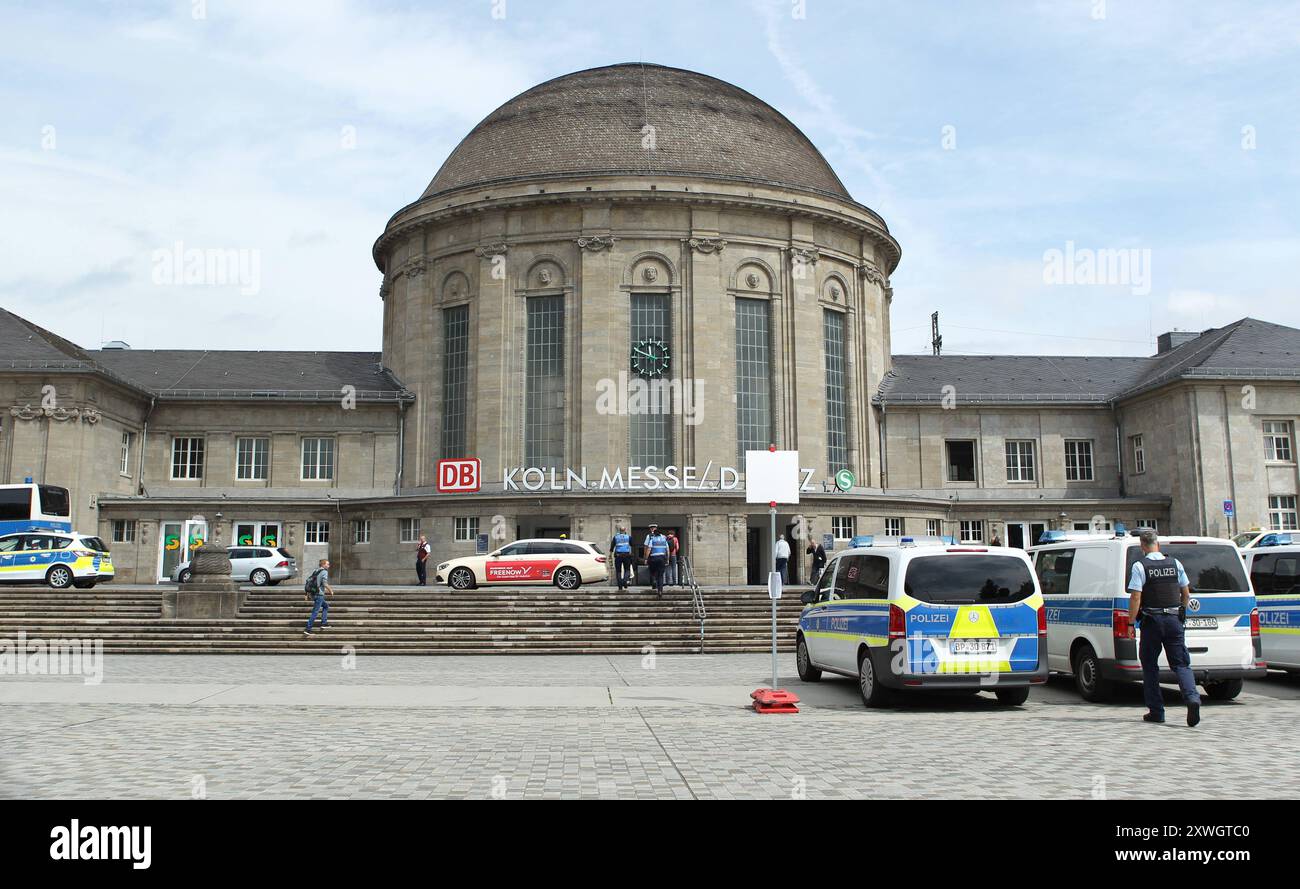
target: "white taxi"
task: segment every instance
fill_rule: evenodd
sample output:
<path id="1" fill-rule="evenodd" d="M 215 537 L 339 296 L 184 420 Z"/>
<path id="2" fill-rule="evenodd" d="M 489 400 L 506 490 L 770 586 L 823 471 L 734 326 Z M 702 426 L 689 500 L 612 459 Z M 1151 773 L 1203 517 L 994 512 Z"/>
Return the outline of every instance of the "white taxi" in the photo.
<path id="1" fill-rule="evenodd" d="M 606 557 L 596 544 L 584 541 L 549 539 L 526 539 L 513 542 L 491 553 L 458 558 L 443 562 L 437 566 L 435 580 L 456 589 L 472 589 L 481 584 L 542 584 L 553 585 L 563 590 L 575 590 L 584 583 L 604 582 L 609 578 Z"/>
<path id="2" fill-rule="evenodd" d="M 0 583 L 45 583 L 54 589 L 87 588 L 113 579 L 114 569 L 109 551 L 100 538 L 72 532 L 41 530 L 0 536 Z"/>

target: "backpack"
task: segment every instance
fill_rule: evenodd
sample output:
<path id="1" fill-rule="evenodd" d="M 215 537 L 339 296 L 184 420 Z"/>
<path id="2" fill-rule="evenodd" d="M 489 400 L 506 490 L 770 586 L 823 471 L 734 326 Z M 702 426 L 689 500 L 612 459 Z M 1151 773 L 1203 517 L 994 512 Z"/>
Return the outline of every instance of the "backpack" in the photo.
<path id="1" fill-rule="evenodd" d="M 307 594 L 311 596 L 318 595 L 320 591 L 318 579 L 322 569 L 318 569 L 306 578 L 304 589 Z"/>

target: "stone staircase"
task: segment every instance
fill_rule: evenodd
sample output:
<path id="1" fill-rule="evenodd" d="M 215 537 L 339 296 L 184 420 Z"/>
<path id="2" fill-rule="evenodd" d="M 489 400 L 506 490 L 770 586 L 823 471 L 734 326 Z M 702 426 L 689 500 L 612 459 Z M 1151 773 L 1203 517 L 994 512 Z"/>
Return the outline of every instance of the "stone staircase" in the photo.
<path id="1" fill-rule="evenodd" d="M 102 639 L 105 653 L 202 654 L 337 654 L 343 645 L 367 654 L 638 654 L 649 644 L 659 653 L 697 653 L 701 651 L 700 628 L 689 589 L 666 590 L 662 600 L 642 588 L 622 593 L 610 587 L 586 587 L 571 593 L 542 587 L 494 588 L 460 592 L 438 587 L 340 587 L 330 602 L 331 627 L 308 638 L 301 633 L 310 610 L 297 583 L 291 587 L 251 588 L 237 618 L 221 620 L 162 620 L 160 588 L 99 586 L 91 590 L 56 591 L 37 586 L 0 588 L 0 640 L 12 640 L 23 630 L 29 639 Z M 771 616 L 765 587 L 703 589 L 705 609 L 704 653 L 770 651 Z M 777 610 L 780 649 L 792 650 L 799 609 L 798 590 L 790 590 Z"/>

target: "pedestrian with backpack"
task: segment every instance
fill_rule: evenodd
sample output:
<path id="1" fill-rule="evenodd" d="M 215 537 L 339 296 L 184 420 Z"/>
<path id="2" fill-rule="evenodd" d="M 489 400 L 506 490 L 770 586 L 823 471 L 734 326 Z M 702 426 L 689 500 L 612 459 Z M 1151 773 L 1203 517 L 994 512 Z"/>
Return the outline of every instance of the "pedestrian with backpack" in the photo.
<path id="1" fill-rule="evenodd" d="M 333 590 L 328 582 L 330 563 L 328 559 L 321 559 L 317 570 L 312 573 L 307 579 L 304 586 L 306 598 L 313 603 L 313 608 L 303 634 L 308 636 L 312 635 L 312 628 L 319 613 L 321 629 L 329 628 L 327 596 L 332 596 Z"/>

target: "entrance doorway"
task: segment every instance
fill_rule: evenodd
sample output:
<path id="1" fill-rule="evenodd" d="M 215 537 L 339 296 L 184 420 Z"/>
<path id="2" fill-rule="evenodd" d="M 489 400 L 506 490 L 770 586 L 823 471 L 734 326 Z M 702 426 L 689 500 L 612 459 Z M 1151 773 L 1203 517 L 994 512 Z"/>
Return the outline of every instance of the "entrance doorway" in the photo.
<path id="1" fill-rule="evenodd" d="M 769 567 L 763 558 L 762 533 L 759 528 L 749 527 L 747 531 L 746 544 L 746 583 L 750 585 L 765 585 Z"/>
<path id="2" fill-rule="evenodd" d="M 1037 543 L 1047 528 L 1047 522 L 1007 522 L 1005 526 L 1006 532 L 1004 543 L 1009 547 L 1024 549 Z"/>
<path id="3" fill-rule="evenodd" d="M 159 581 L 169 581 L 173 572 L 178 565 L 190 561 L 195 551 L 205 544 L 208 536 L 207 522 L 193 519 L 163 523 L 159 543 L 160 547 L 158 577 Z"/>

